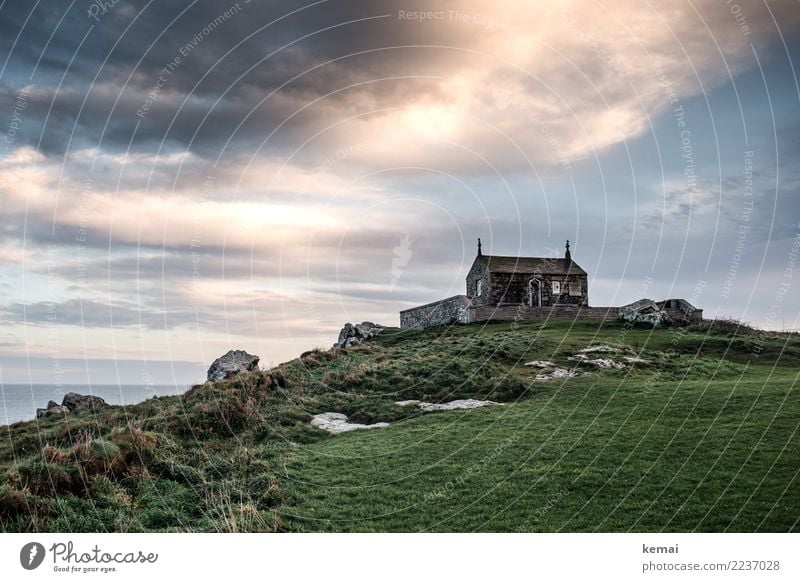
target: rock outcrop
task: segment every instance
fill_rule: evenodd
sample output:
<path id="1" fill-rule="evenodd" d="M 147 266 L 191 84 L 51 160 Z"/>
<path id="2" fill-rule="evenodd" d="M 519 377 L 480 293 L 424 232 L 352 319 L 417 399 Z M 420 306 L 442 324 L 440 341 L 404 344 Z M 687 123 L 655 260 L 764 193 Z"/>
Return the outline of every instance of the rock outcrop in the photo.
<path id="1" fill-rule="evenodd" d="M 69 392 L 63 397 L 61 406 L 51 399 L 48 403 L 46 408 L 37 409 L 36 416 L 38 418 L 55 415 L 64 415 L 73 412 L 79 412 L 85 410 L 95 410 L 109 405 L 101 397 L 90 395 L 83 395 L 73 392 Z"/>
<path id="2" fill-rule="evenodd" d="M 335 347 L 347 349 L 364 341 L 372 339 L 383 331 L 386 327 L 370 322 L 362 322 L 364 323 L 354 325 L 350 323 L 345 324 L 339 334 L 337 341 L 334 345 Z"/>
<path id="3" fill-rule="evenodd" d="M 40 418 L 46 416 L 57 415 L 61 415 L 69 413 L 69 409 L 67 407 L 59 405 L 55 402 L 51 400 L 48 404 L 46 408 L 41 408 L 37 409 L 36 414 L 36 418 Z"/>
<path id="4" fill-rule="evenodd" d="M 215 360 L 208 369 L 207 376 L 207 381 L 211 382 L 223 380 L 237 375 L 244 372 L 254 371 L 258 369 L 259 357 L 248 353 L 243 350 L 231 350 Z"/>
<path id="5" fill-rule="evenodd" d="M 74 392 L 70 392 L 63 397 L 62 406 L 68 408 L 70 412 L 78 412 L 84 410 L 90 410 L 107 406 L 107 403 L 101 397 L 90 395 L 82 395 Z"/>
<path id="6" fill-rule="evenodd" d="M 671 323 L 671 319 L 667 312 L 655 301 L 648 299 L 642 299 L 619 308 L 619 318 L 630 323 L 638 323 L 647 324 L 655 326 Z"/>

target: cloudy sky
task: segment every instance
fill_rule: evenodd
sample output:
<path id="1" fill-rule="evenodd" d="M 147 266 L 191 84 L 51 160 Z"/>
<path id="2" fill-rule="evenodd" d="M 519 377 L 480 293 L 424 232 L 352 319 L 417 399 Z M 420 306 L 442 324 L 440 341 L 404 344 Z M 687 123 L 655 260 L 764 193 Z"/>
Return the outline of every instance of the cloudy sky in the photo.
<path id="1" fill-rule="evenodd" d="M 573 258 L 590 274 L 590 305 L 620 305 L 642 297 L 687 297 L 709 316 L 731 316 L 768 328 L 800 328 L 800 178 L 799 2 L 742 0 L 608 0 L 535 2 L 458 0 L 176 1 L 0 0 L 0 320 L 0 370 L 3 382 L 191 382 L 201 380 L 209 361 L 231 348 L 247 349 L 267 363 L 284 361 L 313 346 L 330 346 L 343 322 L 368 320 L 397 325 L 399 309 L 460 293 L 480 235 L 487 253 L 538 256 L 562 252 L 565 238 L 573 242 Z"/>

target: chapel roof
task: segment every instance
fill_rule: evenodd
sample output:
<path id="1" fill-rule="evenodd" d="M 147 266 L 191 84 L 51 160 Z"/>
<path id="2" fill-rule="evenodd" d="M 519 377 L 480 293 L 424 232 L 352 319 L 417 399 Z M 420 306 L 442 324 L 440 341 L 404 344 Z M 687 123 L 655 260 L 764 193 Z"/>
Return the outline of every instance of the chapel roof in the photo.
<path id="1" fill-rule="evenodd" d="M 586 273 L 576 262 L 562 258 L 538 257 L 524 257 L 482 255 L 478 257 L 492 272 L 501 273 L 530 273 L 553 274 L 580 274 L 585 275 Z"/>

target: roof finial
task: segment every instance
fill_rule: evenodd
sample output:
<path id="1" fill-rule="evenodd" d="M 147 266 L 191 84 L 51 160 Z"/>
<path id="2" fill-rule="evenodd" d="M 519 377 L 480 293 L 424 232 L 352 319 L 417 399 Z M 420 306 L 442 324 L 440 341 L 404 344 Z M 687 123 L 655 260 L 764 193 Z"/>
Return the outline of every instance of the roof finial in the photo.
<path id="1" fill-rule="evenodd" d="M 482 256 L 482 245 L 481 240 L 482 239 L 478 238 L 478 256 Z"/>
<path id="2" fill-rule="evenodd" d="M 566 240 L 566 244 L 565 259 L 567 265 L 571 264 L 571 260 L 570 245 L 569 240 Z"/>

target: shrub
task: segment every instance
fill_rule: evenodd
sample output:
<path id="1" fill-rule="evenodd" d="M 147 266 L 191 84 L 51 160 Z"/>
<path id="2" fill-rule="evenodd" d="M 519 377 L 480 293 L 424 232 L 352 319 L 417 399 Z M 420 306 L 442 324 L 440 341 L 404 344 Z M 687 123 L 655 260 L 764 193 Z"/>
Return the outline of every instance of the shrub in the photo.
<path id="1" fill-rule="evenodd" d="M 206 517 L 209 523 L 209 528 L 219 532 L 229 533 L 264 532 L 275 532 L 281 524 L 278 517 L 270 512 L 261 512 L 256 505 L 246 498 L 232 490 L 229 486 L 223 486 L 219 490 L 207 492 L 205 501 L 206 511 Z"/>
<path id="2" fill-rule="evenodd" d="M 47 444 L 41 449 L 42 458 L 45 462 L 59 464 L 65 464 L 68 460 L 69 456 L 56 447 Z"/>
<path id="3" fill-rule="evenodd" d="M 692 330 L 705 332 L 707 331 L 725 334 L 743 334 L 750 335 L 760 333 L 757 329 L 753 328 L 749 323 L 743 322 L 732 317 L 723 317 L 711 320 L 706 320 L 691 325 Z"/>
<path id="4" fill-rule="evenodd" d="M 354 370 L 330 370 L 324 376 L 322 382 L 329 388 L 341 391 L 346 392 L 358 389 L 362 384 L 362 375 Z"/>
<path id="5" fill-rule="evenodd" d="M 189 414 L 190 427 L 195 435 L 212 434 L 233 434 L 245 426 L 255 416 L 257 409 L 255 401 L 250 398 L 243 400 L 235 394 L 223 393 L 216 400 L 207 402 L 199 402 L 190 409 Z"/>
<path id="6" fill-rule="evenodd" d="M 8 484 L 2 484 L 0 487 L 0 518 L 4 519 L 30 513 L 30 501 L 28 496 L 22 491 L 15 488 Z"/>
<path id="7" fill-rule="evenodd" d="M 340 348 L 333 348 L 330 350 L 325 350 L 318 348 L 314 350 L 303 353 L 300 357 L 300 361 L 307 369 L 317 368 L 322 366 L 327 363 L 334 361 L 339 358 L 344 351 Z"/>
<path id="8" fill-rule="evenodd" d="M 85 484 L 80 475 L 77 466 L 70 464 L 58 464 L 35 459 L 18 464 L 16 470 L 22 487 L 30 490 L 33 494 L 43 496 L 56 496 L 67 493 L 77 494 L 85 492 Z"/>
<path id="9" fill-rule="evenodd" d="M 97 470 L 94 474 L 109 471 L 119 478 L 135 475 L 146 474 L 146 469 L 153 461 L 156 448 L 158 444 L 158 437 L 153 433 L 130 427 L 119 427 L 110 432 L 110 441 L 99 439 L 92 442 L 91 447 L 94 456 L 106 464 L 106 471 Z"/>
<path id="10" fill-rule="evenodd" d="M 266 473 L 261 473 L 254 478 L 251 488 L 258 496 L 257 505 L 259 509 L 272 509 L 278 506 L 286 500 L 286 496 L 277 478 L 273 475 Z"/>
<path id="11" fill-rule="evenodd" d="M 0 484 L 0 531 L 16 532 L 33 531 L 48 531 L 48 517 L 50 500 L 33 495 L 29 490 L 17 488 L 14 484 Z"/>
<path id="12" fill-rule="evenodd" d="M 69 414 L 58 429 L 56 437 L 56 444 L 66 446 L 70 446 L 86 438 L 87 435 L 91 437 L 99 437 L 102 433 L 104 429 L 100 424 L 100 422 L 94 418 L 79 419 L 71 418 Z"/>
<path id="13" fill-rule="evenodd" d="M 283 371 L 279 369 L 275 369 L 270 372 L 269 377 L 273 385 L 276 385 L 281 388 L 287 388 L 287 381 Z"/>
<path id="14" fill-rule="evenodd" d="M 139 517 L 142 527 L 149 530 L 158 530 L 162 531 L 177 528 L 184 530 L 195 524 L 202 508 L 202 501 L 197 494 L 197 489 L 170 481 L 161 479 L 149 481 L 137 481 L 139 495 L 137 502 Z"/>
<path id="15" fill-rule="evenodd" d="M 87 435 L 85 439 L 74 446 L 67 456 L 72 461 L 77 465 L 81 473 L 82 481 L 87 482 L 91 476 L 106 473 L 110 471 L 113 463 L 117 458 L 120 452 L 119 447 L 110 441 L 103 439 L 93 439 Z"/>

